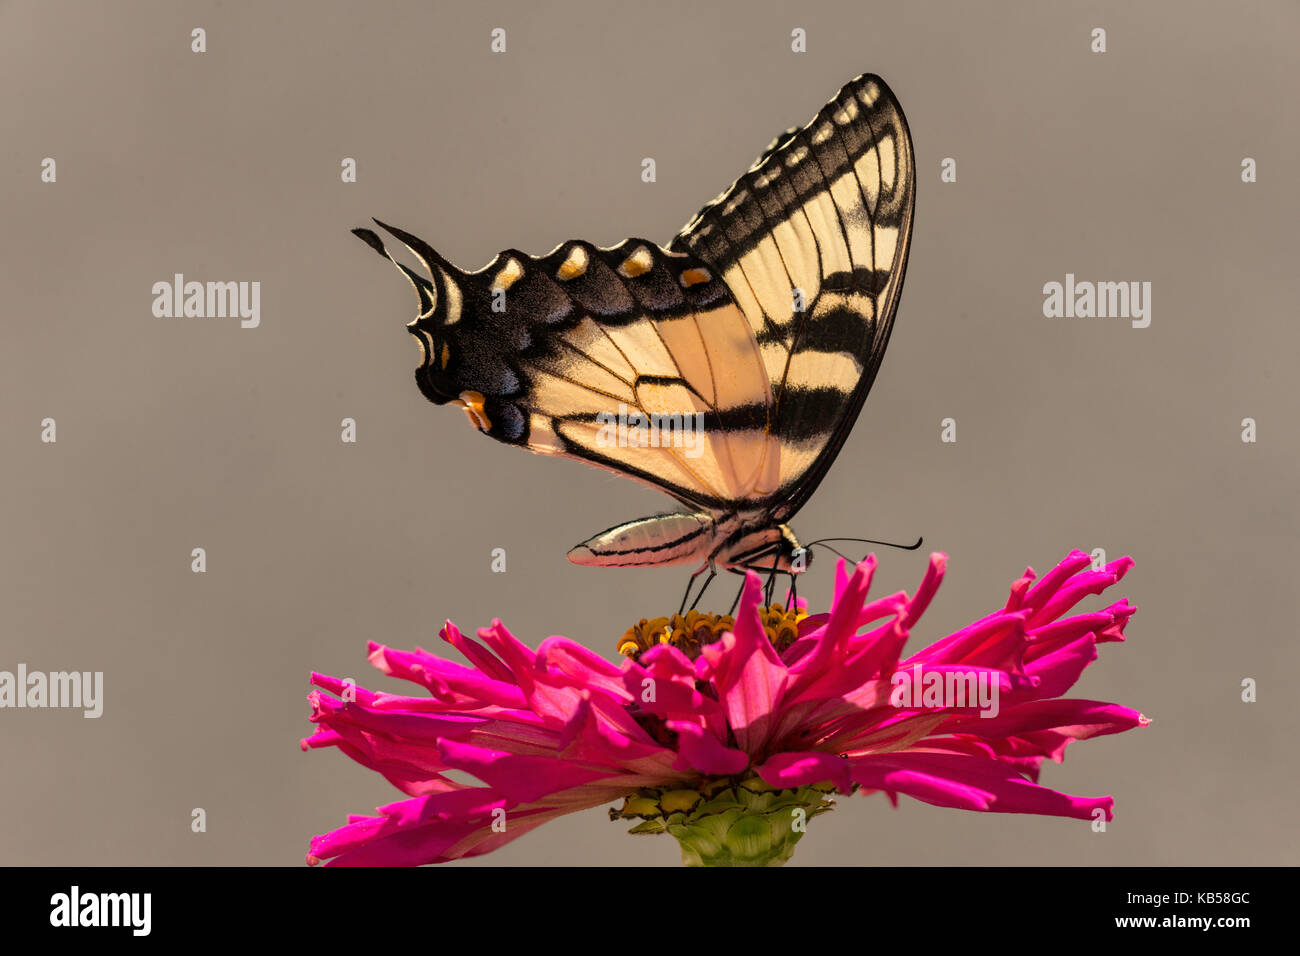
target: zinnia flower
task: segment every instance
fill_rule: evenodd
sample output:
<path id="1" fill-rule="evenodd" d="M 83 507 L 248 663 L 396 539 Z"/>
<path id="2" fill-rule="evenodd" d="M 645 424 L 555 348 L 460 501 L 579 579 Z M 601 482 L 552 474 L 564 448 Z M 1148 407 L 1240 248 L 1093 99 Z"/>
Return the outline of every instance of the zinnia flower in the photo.
<path id="1" fill-rule="evenodd" d="M 830 808 L 832 792 L 903 794 L 933 805 L 971 810 L 1112 819 L 1112 797 L 1073 797 L 1037 783 L 1042 760 L 1061 761 L 1069 742 L 1146 725 L 1145 716 L 1116 704 L 1061 697 L 1098 655 L 1097 644 L 1120 640 L 1135 608 L 1124 599 L 1099 611 L 1064 616 L 1082 599 L 1110 588 L 1133 564 L 1127 556 L 1094 571 L 1088 555 L 1076 550 L 1040 580 L 1030 568 L 1013 585 L 1005 607 L 905 658 L 899 655 L 943 578 L 947 556 L 934 553 L 918 592 L 867 600 L 875 556 L 849 571 L 839 563 L 831 612 L 808 617 L 804 608 L 761 607 L 759 576 L 748 574 L 736 618 L 696 614 L 641 622 L 620 641 L 621 667 L 565 637 L 549 637 L 533 652 L 496 620 L 473 640 L 448 621 L 440 636 L 467 658 L 469 667 L 428 653 L 370 645 L 370 662 L 383 673 L 419 684 L 426 693 L 414 697 L 372 692 L 314 673 L 311 700 L 317 732 L 303 741 L 303 749 L 333 746 L 383 776 L 408 796 L 312 840 L 307 862 L 357 865 L 434 863 L 487 853 L 560 815 L 623 800 L 610 817 L 640 819 L 633 832 L 670 833 L 680 840 L 685 864 L 770 865 L 787 861 L 808 820 Z M 460 783 L 447 772 L 462 771 L 482 783 Z"/>

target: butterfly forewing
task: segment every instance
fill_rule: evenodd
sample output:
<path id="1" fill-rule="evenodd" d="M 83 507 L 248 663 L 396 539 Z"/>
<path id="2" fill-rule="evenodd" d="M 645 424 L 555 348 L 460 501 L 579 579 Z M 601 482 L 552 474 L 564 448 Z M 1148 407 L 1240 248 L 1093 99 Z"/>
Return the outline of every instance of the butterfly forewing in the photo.
<path id="1" fill-rule="evenodd" d="M 865 75 L 847 84 L 807 126 L 782 134 L 736 183 L 703 209 L 670 245 L 671 250 L 690 251 L 718 270 L 751 325 L 773 390 L 772 434 L 780 444 L 780 485 L 768 501 L 773 519 L 786 521 L 807 500 L 839 451 L 875 378 L 887 344 L 902 285 L 911 231 L 914 197 L 914 161 L 906 122 L 894 96 L 877 76 Z"/>

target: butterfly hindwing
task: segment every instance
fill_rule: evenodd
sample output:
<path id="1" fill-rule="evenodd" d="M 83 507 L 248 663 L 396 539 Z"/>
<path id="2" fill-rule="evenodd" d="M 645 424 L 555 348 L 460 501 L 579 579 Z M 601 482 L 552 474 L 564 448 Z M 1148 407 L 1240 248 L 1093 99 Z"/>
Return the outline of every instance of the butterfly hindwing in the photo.
<path id="1" fill-rule="evenodd" d="M 533 410 L 548 418 L 564 446 L 553 450 L 637 476 L 698 507 L 724 512 L 733 502 L 764 495 L 775 488 L 776 450 L 766 433 L 770 394 L 760 357 L 746 321 L 717 280 L 692 257 L 672 256 L 645 240 L 629 240 L 609 250 L 571 243 L 586 254 L 586 273 L 567 282 L 591 284 L 575 294 L 587 309 L 580 323 L 563 333 L 564 349 L 526 362 L 526 375 L 534 385 Z M 622 416 L 623 407 L 659 422 L 660 448 L 637 446 L 633 433 L 610 435 L 609 415 Z M 607 321 L 598 311 L 607 300 L 601 287 L 617 287 L 632 301 L 622 321 Z M 590 400 L 582 410 L 565 405 L 565 397 L 599 377 L 617 386 Z"/>
<path id="2" fill-rule="evenodd" d="M 914 205 L 914 161 L 906 120 L 891 91 L 877 76 L 864 75 L 847 84 L 807 126 L 782 133 L 741 178 L 699 213 L 668 248 L 692 253 L 718 270 L 753 328 L 773 390 L 772 432 L 780 444 L 780 485 L 769 502 L 773 518 L 786 521 L 807 500 L 839 451 L 874 380 L 889 338 L 905 272 Z"/>
<path id="3" fill-rule="evenodd" d="M 409 328 L 423 346 L 424 362 L 416 374 L 423 392 L 434 401 L 465 404 L 473 425 L 496 439 L 538 452 L 581 460 L 654 485 L 696 509 L 722 514 L 744 500 L 764 500 L 776 489 L 779 463 L 777 444 L 767 431 L 772 391 L 749 324 L 716 274 L 692 255 L 669 252 L 646 240 L 630 239 L 609 249 L 571 241 L 539 259 L 511 249 L 474 273 L 460 272 L 409 233 L 384 225 L 416 254 L 431 272 L 433 282 L 398 264 L 420 293 L 421 314 Z M 387 256 L 380 239 L 366 231 L 365 241 Z M 639 428 L 640 416 L 655 429 Z"/>

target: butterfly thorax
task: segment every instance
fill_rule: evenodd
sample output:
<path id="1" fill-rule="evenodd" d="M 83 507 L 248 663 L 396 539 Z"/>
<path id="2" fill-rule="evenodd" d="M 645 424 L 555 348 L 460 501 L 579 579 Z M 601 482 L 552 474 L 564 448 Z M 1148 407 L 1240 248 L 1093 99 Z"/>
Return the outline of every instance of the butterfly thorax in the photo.
<path id="1" fill-rule="evenodd" d="M 719 567 L 781 572 L 795 574 L 806 570 L 811 564 L 811 555 L 800 544 L 788 524 L 740 523 L 734 532 L 723 539 L 710 557 L 711 562 Z"/>

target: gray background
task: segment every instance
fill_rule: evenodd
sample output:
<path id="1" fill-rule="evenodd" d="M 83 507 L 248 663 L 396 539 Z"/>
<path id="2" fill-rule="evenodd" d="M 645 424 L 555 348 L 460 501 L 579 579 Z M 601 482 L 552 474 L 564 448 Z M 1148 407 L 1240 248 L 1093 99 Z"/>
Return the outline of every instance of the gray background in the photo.
<path id="1" fill-rule="evenodd" d="M 506 246 L 542 254 L 564 239 L 669 238 L 788 125 L 805 123 L 846 80 L 865 70 L 882 74 L 903 103 L 914 138 L 920 184 L 909 272 L 888 357 L 840 460 L 794 525 L 802 536 L 916 537 L 951 555 L 948 580 L 913 641 L 926 643 L 997 607 L 1026 562 L 1043 572 L 1074 546 L 1137 559 L 1120 590 L 1139 606 L 1125 645 L 1108 645 L 1073 694 L 1135 706 L 1155 720 L 1147 730 L 1076 744 L 1042 782 L 1073 793 L 1116 796 L 1116 819 L 1105 835 L 1069 819 L 970 813 L 854 797 L 810 828 L 794 864 L 1296 863 L 1295 419 L 1297 156 L 1294 4 L 829 3 L 795 4 L 19 3 L 0 6 L 3 348 L 0 668 L 104 670 L 105 716 L 87 721 L 74 711 L 0 711 L 0 862 L 16 864 L 299 864 L 310 838 L 401 794 L 334 750 L 302 755 L 311 669 L 396 689 L 365 664 L 365 640 L 442 650 L 435 631 L 447 616 L 469 630 L 500 616 L 529 644 L 562 632 L 614 658 L 614 640 L 637 618 L 676 609 L 682 570 L 606 571 L 568 566 L 563 552 L 586 535 L 670 503 L 652 491 L 575 463 L 547 460 L 487 441 L 416 391 L 411 289 L 347 231 L 374 215 L 418 233 L 462 267 L 476 268 Z M 673 840 L 632 838 L 592 810 L 543 827 L 478 864 L 678 863 Z M 262 327 L 244 331 L 236 320 L 154 319 L 150 286 L 178 271 L 189 279 L 262 281 Z M 1082 279 L 1152 281 L 1153 324 L 1043 318 L 1041 287 L 1070 271 Z M 884 551 L 876 592 L 916 587 L 925 555 Z M 803 585 L 816 606 L 829 598 L 832 562 L 825 556 Z M 1241 678 L 1260 680 L 1259 703 L 1240 703 Z M 1259 160 L 1259 183 L 1240 182 L 1242 156 Z M 1092 27 L 1108 29 L 1109 53 L 1089 52 Z M 342 157 L 358 159 L 359 183 L 339 182 Z M 339 442 L 342 417 L 359 421 L 358 444 Z M 508 29 L 508 53 L 488 52 L 494 26 Z M 491 548 L 507 549 L 508 573 L 489 573 Z M 58 419 L 58 444 L 38 440 L 43 417 Z M 958 182 L 939 183 L 939 161 L 957 158 Z M 208 833 L 190 833 L 191 808 L 207 809 Z M 945 416 L 958 419 L 958 443 L 938 441 Z M 808 53 L 789 52 L 793 27 L 808 30 Z M 190 573 L 193 547 L 207 548 L 208 573 Z M 639 181 L 643 156 L 657 159 L 658 183 Z M 1240 442 L 1244 416 L 1258 420 L 1258 444 Z M 192 27 L 207 29 L 208 53 L 190 52 Z M 39 181 L 44 156 L 58 160 L 58 183 Z"/>

